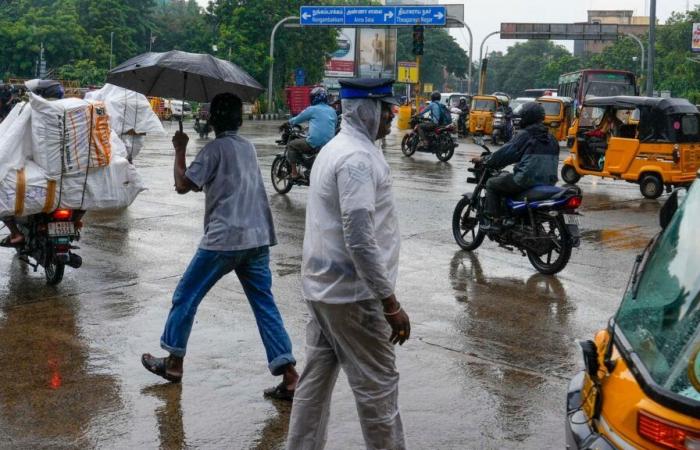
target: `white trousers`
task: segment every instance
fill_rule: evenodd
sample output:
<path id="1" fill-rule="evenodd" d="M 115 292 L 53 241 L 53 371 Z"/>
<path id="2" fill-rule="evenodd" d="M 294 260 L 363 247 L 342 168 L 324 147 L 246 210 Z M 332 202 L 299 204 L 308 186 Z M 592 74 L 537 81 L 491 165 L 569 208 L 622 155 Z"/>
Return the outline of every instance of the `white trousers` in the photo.
<path id="1" fill-rule="evenodd" d="M 306 364 L 295 393 L 290 422 L 287 444 L 287 450 L 319 450 L 325 448 L 332 393 L 340 368 L 344 370 L 354 395 L 363 435 L 367 449 L 378 450 L 402 450 L 406 448 L 398 404 L 398 387 L 399 375 L 395 365 L 394 347 L 389 340 L 391 330 L 383 315 L 382 303 L 377 300 L 367 300 L 354 303 L 335 305 L 318 302 L 307 302 L 311 318 L 307 326 Z"/>

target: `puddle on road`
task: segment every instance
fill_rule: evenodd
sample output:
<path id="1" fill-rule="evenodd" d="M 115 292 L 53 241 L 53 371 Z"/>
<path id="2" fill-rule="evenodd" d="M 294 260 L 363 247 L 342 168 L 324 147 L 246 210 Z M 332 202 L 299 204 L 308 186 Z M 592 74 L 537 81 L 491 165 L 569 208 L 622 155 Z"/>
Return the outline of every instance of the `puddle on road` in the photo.
<path id="1" fill-rule="evenodd" d="M 649 236 L 647 236 L 642 227 L 636 226 L 629 226 L 615 229 L 595 230 L 584 230 L 581 234 L 582 239 L 614 250 L 640 250 L 644 248 L 649 241 Z"/>

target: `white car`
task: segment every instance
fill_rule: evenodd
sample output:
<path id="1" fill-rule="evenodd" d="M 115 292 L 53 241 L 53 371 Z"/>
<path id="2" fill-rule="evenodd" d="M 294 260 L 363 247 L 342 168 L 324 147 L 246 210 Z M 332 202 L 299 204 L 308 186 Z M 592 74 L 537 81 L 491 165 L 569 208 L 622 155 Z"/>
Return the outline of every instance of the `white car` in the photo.
<path id="1" fill-rule="evenodd" d="M 176 119 L 183 118 L 191 117 L 192 113 L 192 108 L 191 104 L 185 101 L 174 99 L 170 99 L 165 101 L 165 107 L 170 109 L 172 117 Z"/>

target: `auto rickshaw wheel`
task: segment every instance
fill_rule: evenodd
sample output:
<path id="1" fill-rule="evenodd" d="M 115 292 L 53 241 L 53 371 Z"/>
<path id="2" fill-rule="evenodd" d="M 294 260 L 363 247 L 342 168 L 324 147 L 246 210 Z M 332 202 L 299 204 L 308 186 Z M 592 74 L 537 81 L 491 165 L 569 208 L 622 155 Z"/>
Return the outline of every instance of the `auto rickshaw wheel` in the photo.
<path id="1" fill-rule="evenodd" d="M 572 165 L 564 164 L 561 170 L 561 177 L 565 183 L 570 184 L 575 184 L 581 179 L 581 175 L 577 173 L 576 169 Z"/>
<path id="2" fill-rule="evenodd" d="M 662 195 L 664 189 L 663 182 L 657 174 L 651 174 L 647 173 L 641 177 L 639 182 L 641 194 L 648 199 L 656 199 Z"/>

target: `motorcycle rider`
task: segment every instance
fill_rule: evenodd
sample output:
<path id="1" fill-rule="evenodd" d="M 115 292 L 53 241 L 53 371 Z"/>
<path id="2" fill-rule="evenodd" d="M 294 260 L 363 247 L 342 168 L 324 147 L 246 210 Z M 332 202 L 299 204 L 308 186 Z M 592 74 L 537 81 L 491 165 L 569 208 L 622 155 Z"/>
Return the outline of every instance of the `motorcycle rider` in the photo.
<path id="1" fill-rule="evenodd" d="M 287 148 L 287 153 L 291 168 L 291 175 L 292 179 L 297 180 L 304 177 L 298 173 L 297 164 L 301 162 L 302 155 L 307 154 L 315 154 L 329 141 L 335 136 L 338 117 L 335 109 L 327 104 L 328 96 L 325 88 L 318 86 L 313 89 L 310 94 L 311 105 L 294 118 L 290 119 L 288 123 L 281 126 L 280 132 L 288 125 L 294 126 L 310 121 L 308 137 L 293 140 L 288 143 Z"/>
<path id="2" fill-rule="evenodd" d="M 515 195 L 537 185 L 555 185 L 558 179 L 557 172 L 558 164 L 559 144 L 544 125 L 545 111 L 541 104 L 534 101 L 523 106 L 521 114 L 521 124 L 522 130 L 517 133 L 514 139 L 492 154 L 484 158 L 473 158 L 472 162 L 477 163 L 484 162 L 488 168 L 498 170 L 515 163 L 513 173 L 505 172 L 489 179 L 486 184 L 486 219 L 481 228 L 485 230 L 498 229 L 498 223 L 501 210 L 501 197 Z"/>
<path id="3" fill-rule="evenodd" d="M 512 137 L 513 133 L 513 125 L 512 121 L 513 115 L 513 111 L 509 104 L 510 100 L 509 96 L 498 96 L 499 101 L 497 111 L 504 114 L 504 123 L 503 136 L 505 141 L 509 141 Z"/>
<path id="4" fill-rule="evenodd" d="M 468 133 L 466 120 L 469 114 L 469 106 L 466 97 L 460 97 L 459 102 L 457 108 L 461 111 L 459 115 L 458 124 L 458 129 L 460 136 L 466 136 Z"/>
<path id="5" fill-rule="evenodd" d="M 429 133 L 433 133 L 437 127 L 451 121 L 451 117 L 447 118 L 443 117 L 447 112 L 443 110 L 443 106 L 440 102 L 441 98 L 441 94 L 438 90 L 431 93 L 431 102 L 418 114 L 421 115 L 429 114 L 430 122 L 420 123 L 418 126 L 418 134 L 421 141 L 421 145 L 425 148 L 429 148 L 429 143 L 428 139 Z"/>

